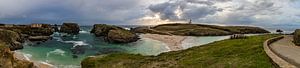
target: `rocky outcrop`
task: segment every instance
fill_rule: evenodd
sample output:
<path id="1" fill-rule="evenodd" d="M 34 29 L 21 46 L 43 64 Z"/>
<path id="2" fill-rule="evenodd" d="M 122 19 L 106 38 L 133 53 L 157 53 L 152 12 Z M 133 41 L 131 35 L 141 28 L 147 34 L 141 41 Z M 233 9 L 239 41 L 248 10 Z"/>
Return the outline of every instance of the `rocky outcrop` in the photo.
<path id="1" fill-rule="evenodd" d="M 28 61 L 22 60 L 18 60 L 20 59 L 15 58 L 13 51 L 12 53 L 11 51 L 8 47 L 4 46 L 6 45 L 2 43 L 0 45 L 0 68 L 35 68 L 33 63 Z"/>
<path id="2" fill-rule="evenodd" d="M 2 42 L 9 45 L 8 48 L 9 46 L 10 50 L 14 50 L 21 49 L 23 48 L 22 44 L 24 41 L 24 39 L 20 37 L 22 36 L 16 32 L 13 31 L 0 29 L 0 42 Z"/>
<path id="3" fill-rule="evenodd" d="M 48 41 L 46 40 L 53 38 L 49 36 L 30 36 L 29 35 L 28 40 L 33 41 Z"/>
<path id="4" fill-rule="evenodd" d="M 15 57 L 13 52 L 10 50 L 13 50 L 22 49 L 23 47 L 21 43 L 24 42 L 24 41 L 18 33 L 10 30 L 6 30 L 0 29 L 0 68 L 34 68 L 34 64 L 31 62 L 23 60 L 16 59 L 16 57 Z"/>
<path id="5" fill-rule="evenodd" d="M 80 28 L 78 24 L 74 23 L 63 23 L 63 25 L 61 27 L 60 32 L 64 33 L 73 34 L 74 35 L 79 34 Z"/>
<path id="6" fill-rule="evenodd" d="M 138 27 L 131 30 L 134 32 L 139 33 L 143 33 L 160 34 L 167 35 L 169 34 L 174 35 L 191 36 L 220 36 L 224 35 L 241 34 L 249 34 L 264 33 L 268 33 L 270 32 L 258 27 L 240 26 L 219 26 L 213 25 L 195 24 L 181 24 L 177 23 L 175 24 L 165 24 L 152 27 Z"/>
<path id="7" fill-rule="evenodd" d="M 296 45 L 300 46 L 300 29 L 296 29 L 294 33 L 292 34 L 294 34 L 293 37 L 293 41 Z"/>
<path id="8" fill-rule="evenodd" d="M 45 27 L 47 26 L 43 27 L 40 27 L 36 28 L 38 27 L 23 26 L 15 26 L 13 27 L 0 27 L 0 29 L 12 30 L 13 31 L 18 33 L 25 34 L 31 36 L 48 36 L 53 34 L 54 30 L 50 27 Z"/>
<path id="9" fill-rule="evenodd" d="M 118 30 L 110 30 L 107 36 L 107 40 L 110 42 L 119 43 L 123 43 L 134 42 L 138 40 L 139 39 L 137 35 L 131 32 L 124 30 L 120 29 Z"/>
<path id="10" fill-rule="evenodd" d="M 137 37 L 139 36 L 134 33 L 120 27 L 116 26 L 109 25 L 103 24 L 96 24 L 92 30 L 91 33 L 92 33 L 96 34 L 94 35 L 98 37 L 102 36 L 105 37 L 106 40 L 110 42 L 117 43 L 125 43 L 134 42 L 138 40 L 139 38 Z"/>

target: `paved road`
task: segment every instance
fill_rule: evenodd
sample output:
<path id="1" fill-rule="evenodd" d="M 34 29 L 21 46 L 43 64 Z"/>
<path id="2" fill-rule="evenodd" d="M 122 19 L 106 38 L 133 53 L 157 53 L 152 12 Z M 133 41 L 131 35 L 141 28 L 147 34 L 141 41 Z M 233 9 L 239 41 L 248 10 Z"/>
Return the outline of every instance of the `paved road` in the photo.
<path id="1" fill-rule="evenodd" d="M 300 67 L 300 47 L 295 45 L 292 41 L 293 41 L 293 36 L 285 36 L 284 38 L 275 42 L 270 45 L 270 48 L 273 49 L 274 52 L 282 58 L 288 62 L 298 67 Z"/>

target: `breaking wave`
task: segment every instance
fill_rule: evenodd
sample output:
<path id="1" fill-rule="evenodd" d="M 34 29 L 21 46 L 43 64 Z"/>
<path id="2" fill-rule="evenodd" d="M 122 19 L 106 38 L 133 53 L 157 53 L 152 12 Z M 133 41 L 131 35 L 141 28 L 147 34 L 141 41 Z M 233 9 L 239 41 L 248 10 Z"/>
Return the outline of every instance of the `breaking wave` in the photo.
<path id="1" fill-rule="evenodd" d="M 73 48 L 77 46 L 81 46 L 90 45 L 88 44 L 83 41 L 64 41 L 64 43 L 72 43 L 73 44 Z"/>
<path id="2" fill-rule="evenodd" d="M 51 54 L 59 55 L 64 56 L 65 56 L 65 54 L 66 52 L 60 49 L 56 49 L 53 51 L 51 51 L 47 53 L 47 57 Z"/>

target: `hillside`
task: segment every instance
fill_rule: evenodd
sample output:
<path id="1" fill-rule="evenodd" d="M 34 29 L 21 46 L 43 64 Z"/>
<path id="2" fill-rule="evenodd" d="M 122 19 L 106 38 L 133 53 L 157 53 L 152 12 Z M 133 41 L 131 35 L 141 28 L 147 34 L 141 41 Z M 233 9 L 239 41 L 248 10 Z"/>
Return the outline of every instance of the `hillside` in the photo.
<path id="1" fill-rule="evenodd" d="M 221 26 L 213 25 L 195 24 L 182 24 L 176 23 L 178 24 L 167 24 L 159 25 L 152 27 L 138 27 L 131 30 L 138 33 L 144 33 L 161 34 L 167 35 L 170 34 L 174 35 L 191 36 L 219 36 L 223 35 L 240 34 L 249 34 L 266 33 L 271 33 L 268 31 L 258 27 L 242 26 Z"/>
<path id="2" fill-rule="evenodd" d="M 186 50 L 170 52 L 164 53 L 157 56 L 146 56 L 130 54 L 115 54 L 98 56 L 94 57 L 90 57 L 82 61 L 81 65 L 82 63 L 83 68 L 120 68 L 118 67 L 125 68 L 184 68 L 238 68 L 273 68 L 272 62 L 270 60 L 263 50 L 263 42 L 268 39 L 274 37 L 278 36 L 276 35 L 262 35 L 258 36 L 253 36 L 246 39 L 232 39 L 220 41 L 213 43 L 201 46 L 191 48 Z"/>

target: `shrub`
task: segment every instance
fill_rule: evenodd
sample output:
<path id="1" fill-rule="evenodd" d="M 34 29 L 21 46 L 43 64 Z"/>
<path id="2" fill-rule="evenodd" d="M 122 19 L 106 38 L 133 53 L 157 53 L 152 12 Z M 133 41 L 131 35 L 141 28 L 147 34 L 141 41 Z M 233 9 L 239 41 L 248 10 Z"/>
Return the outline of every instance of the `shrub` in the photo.
<path id="1" fill-rule="evenodd" d="M 297 45 L 299 46 L 300 44 L 300 29 L 296 29 L 294 33 L 294 41 L 293 42 Z"/>

